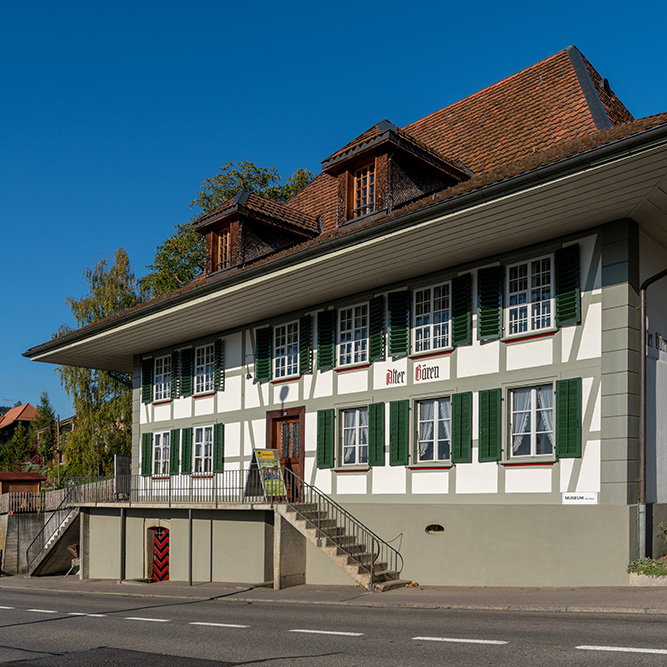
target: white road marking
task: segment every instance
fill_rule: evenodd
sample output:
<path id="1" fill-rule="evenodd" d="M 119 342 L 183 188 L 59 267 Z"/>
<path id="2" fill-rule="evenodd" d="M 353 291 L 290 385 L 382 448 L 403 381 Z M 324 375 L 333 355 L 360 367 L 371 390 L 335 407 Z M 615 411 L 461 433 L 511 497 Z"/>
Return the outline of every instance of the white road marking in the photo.
<path id="1" fill-rule="evenodd" d="M 38 613 L 53 614 L 57 613 L 59 612 L 53 610 L 37 609 L 28 609 L 25 611 Z"/>
<path id="2" fill-rule="evenodd" d="M 152 618 L 142 617 L 125 617 L 127 621 L 128 620 L 140 621 L 157 622 L 168 622 L 171 620 L 169 619 Z"/>
<path id="3" fill-rule="evenodd" d="M 251 627 L 247 625 L 231 624 L 218 623 L 210 622 L 190 622 L 189 625 L 204 626 L 220 627 L 231 628 L 246 628 Z"/>
<path id="4" fill-rule="evenodd" d="M 499 645 L 505 645 L 509 643 L 507 641 L 461 638 L 430 637 L 428 636 L 420 636 L 411 638 L 414 640 L 443 642 L 464 643 L 484 644 Z"/>
<path id="5" fill-rule="evenodd" d="M 78 612 L 69 612 L 68 615 L 76 616 L 89 617 L 104 617 L 107 615 L 103 614 L 88 613 Z"/>
<path id="6" fill-rule="evenodd" d="M 640 648 L 624 647 L 600 646 L 590 645 L 592 646 L 582 645 L 575 648 L 582 650 L 600 651 L 623 652 L 636 653 L 659 654 L 667 655 L 667 649 L 661 649 Z"/>
<path id="7" fill-rule="evenodd" d="M 342 636 L 363 636 L 364 633 L 345 632 L 335 631 L 314 630 L 306 629 L 291 629 L 290 632 L 302 633 L 317 634 L 333 635 Z"/>
<path id="8" fill-rule="evenodd" d="M 16 608 L 9 606 L 0 606 L 0 609 L 8 610 L 12 610 Z"/>

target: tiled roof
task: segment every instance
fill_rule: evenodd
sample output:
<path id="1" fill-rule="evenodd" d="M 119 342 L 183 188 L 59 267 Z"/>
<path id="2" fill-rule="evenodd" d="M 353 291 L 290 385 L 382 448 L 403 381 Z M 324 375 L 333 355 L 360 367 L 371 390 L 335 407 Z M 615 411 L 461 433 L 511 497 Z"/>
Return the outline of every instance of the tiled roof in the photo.
<path id="1" fill-rule="evenodd" d="M 337 172 L 349 159 L 365 153 L 374 147 L 390 142 L 412 152 L 433 165 L 447 172 L 458 179 L 467 177 L 465 170 L 458 164 L 439 153 L 428 145 L 412 136 L 404 130 L 398 128 L 386 119 L 375 125 L 341 149 L 322 162 L 323 170 L 329 173 Z"/>
<path id="2" fill-rule="evenodd" d="M 9 481 L 46 481 L 47 478 L 42 475 L 38 473 L 32 472 L 0 472 L 0 482 Z"/>
<path id="3" fill-rule="evenodd" d="M 250 195 L 251 205 L 267 211 L 273 206 L 307 217 L 311 229 L 314 220 L 320 215 L 324 231 L 314 237 L 242 267 L 234 267 L 214 280 L 223 282 L 248 269 L 318 245 L 408 212 L 423 209 L 435 203 L 458 197 L 654 128 L 667 125 L 667 113 L 635 121 L 632 116 L 577 49 L 569 47 L 547 59 L 481 91 L 404 127 L 402 131 L 427 145 L 439 154 L 460 161 L 474 172 L 470 179 L 426 196 L 392 212 L 353 226 L 336 228 L 338 190 L 336 178 L 322 173 L 284 205 L 269 202 L 256 195 Z M 201 276 L 179 289 L 107 319 L 109 323 L 158 303 L 196 290 L 205 282 Z M 591 91 L 597 96 L 598 110 L 606 119 L 608 129 L 601 130 L 596 127 Z M 377 135 L 379 129 L 375 126 L 341 149 L 335 155 Z M 200 224 L 234 206 L 231 199 L 201 220 Z M 53 343 L 45 343 L 30 350 L 25 356 L 36 354 Z M 93 327 L 99 327 L 99 323 L 64 335 L 60 341 Z M 582 87 L 582 72 L 588 76 L 588 97 Z M 577 60 L 582 66 L 575 69 Z"/>
<path id="4" fill-rule="evenodd" d="M 0 418 L 0 428 L 4 428 L 16 421 L 31 421 L 37 416 L 37 409 L 29 403 L 21 405 L 12 408 Z"/>
<path id="5" fill-rule="evenodd" d="M 200 229 L 214 222 L 244 209 L 265 216 L 278 223 L 282 223 L 287 227 L 307 232 L 311 235 L 318 232 L 317 216 L 297 209 L 292 206 L 287 206 L 264 198 L 253 193 L 241 192 L 234 197 L 229 199 L 209 213 L 199 219 L 195 225 L 195 229 Z"/>
<path id="6" fill-rule="evenodd" d="M 608 127 L 633 120 L 632 116 L 610 89 L 605 90 L 604 80 L 576 48 L 571 46 L 532 66 L 464 99 L 403 127 L 400 133 L 427 146 L 436 154 L 454 163 L 460 162 L 476 174 L 503 167 L 551 148 L 560 142 L 571 141 L 598 131 L 593 113 L 599 111 Z M 288 203 L 292 206 L 322 216 L 325 230 L 334 226 L 335 211 L 330 204 L 335 201 L 334 184 L 327 178 L 317 178 Z M 373 139 L 381 132 L 380 123 L 360 135 L 327 159 L 331 159 Z"/>

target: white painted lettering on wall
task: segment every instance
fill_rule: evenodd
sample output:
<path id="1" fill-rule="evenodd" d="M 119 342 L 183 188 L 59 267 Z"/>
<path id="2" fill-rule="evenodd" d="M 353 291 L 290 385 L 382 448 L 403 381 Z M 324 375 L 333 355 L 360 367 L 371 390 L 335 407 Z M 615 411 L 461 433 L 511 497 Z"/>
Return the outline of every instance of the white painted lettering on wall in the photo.
<path id="1" fill-rule="evenodd" d="M 406 371 L 399 371 L 395 369 L 389 369 L 386 373 L 385 380 L 386 386 L 402 385 L 406 384 Z"/>
<path id="2" fill-rule="evenodd" d="M 430 380 L 439 379 L 440 375 L 440 370 L 439 366 L 428 366 L 425 364 L 417 364 L 415 367 L 415 382 L 427 381 Z"/>

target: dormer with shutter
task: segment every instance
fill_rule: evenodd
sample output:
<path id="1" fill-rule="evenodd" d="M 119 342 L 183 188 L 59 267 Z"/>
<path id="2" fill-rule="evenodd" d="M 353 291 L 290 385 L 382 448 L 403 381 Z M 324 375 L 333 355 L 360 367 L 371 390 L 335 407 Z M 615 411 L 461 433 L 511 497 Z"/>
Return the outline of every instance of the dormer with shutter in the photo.
<path id="1" fill-rule="evenodd" d="M 206 237 L 206 276 L 243 265 L 313 237 L 319 233 L 318 219 L 313 216 L 299 211 L 249 192 L 243 191 L 225 202 L 210 213 L 199 219 L 194 225 L 194 229 Z"/>
<path id="2" fill-rule="evenodd" d="M 437 191 L 468 179 L 470 174 L 465 167 L 446 158 L 388 121 L 383 120 L 322 162 L 323 172 L 336 178 L 338 183 L 337 216 L 338 225 L 375 213 L 389 211 L 431 192 Z"/>

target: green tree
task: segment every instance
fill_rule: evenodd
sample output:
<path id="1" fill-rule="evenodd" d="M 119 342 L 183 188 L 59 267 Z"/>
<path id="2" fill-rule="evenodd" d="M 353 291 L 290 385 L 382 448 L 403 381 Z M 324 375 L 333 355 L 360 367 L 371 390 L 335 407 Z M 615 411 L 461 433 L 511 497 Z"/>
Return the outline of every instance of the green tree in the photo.
<path id="1" fill-rule="evenodd" d="M 0 451 L 0 469 L 7 471 L 17 471 L 21 470 L 22 466 L 31 456 L 33 448 L 33 441 L 30 434 L 30 429 L 25 426 L 23 422 L 19 421 L 14 431 L 12 436 L 4 447 Z"/>
<path id="2" fill-rule="evenodd" d="M 142 282 L 143 286 L 155 297 L 177 289 L 188 283 L 205 269 L 205 238 L 192 228 L 192 223 L 242 191 L 253 192 L 273 201 L 284 203 L 314 179 L 316 175 L 304 169 L 298 169 L 282 184 L 276 167 L 258 167 L 252 162 L 245 161 L 235 163 L 227 162 L 216 175 L 205 180 L 196 198 L 191 202 L 190 207 L 196 211 L 190 222 L 175 226 L 176 231 L 157 247 L 153 264 L 147 266 L 149 272 Z"/>
<path id="3" fill-rule="evenodd" d="M 33 441 L 37 440 L 37 431 L 44 429 L 39 437 L 38 444 L 38 453 L 42 459 L 43 464 L 49 463 L 53 455 L 56 443 L 56 423 L 55 414 L 50 402 L 47 391 L 43 391 L 40 397 L 40 401 L 37 407 L 37 414 L 30 424 L 30 434 Z"/>
<path id="4" fill-rule="evenodd" d="M 131 375 L 78 367 L 62 366 L 59 370 L 62 385 L 72 399 L 76 415 L 76 427 L 69 437 L 65 449 L 67 476 L 95 475 L 99 473 L 108 474 L 112 472 L 114 454 L 129 455 L 131 450 Z M 124 248 L 115 252 L 111 266 L 105 259 L 96 263 L 94 269 L 86 269 L 84 275 L 90 292 L 79 299 L 68 297 L 67 302 L 79 327 L 91 324 L 121 312 L 140 303 L 144 295 L 132 271 L 129 259 Z M 62 335 L 68 331 L 68 327 L 62 327 L 56 336 Z"/>

